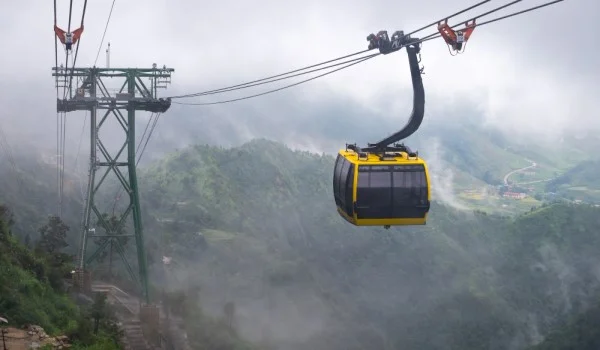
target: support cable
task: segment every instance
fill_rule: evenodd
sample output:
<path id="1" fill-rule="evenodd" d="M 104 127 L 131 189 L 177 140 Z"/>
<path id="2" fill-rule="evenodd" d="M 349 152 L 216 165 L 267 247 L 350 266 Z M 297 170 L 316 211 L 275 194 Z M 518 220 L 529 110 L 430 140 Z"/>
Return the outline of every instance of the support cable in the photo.
<path id="1" fill-rule="evenodd" d="M 100 53 L 103 42 L 104 41 L 108 26 L 109 26 L 110 21 L 114 6 L 116 0 L 113 0 L 110 11 L 108 17 L 105 27 L 98 50 L 97 55 L 94 62 L 93 66 L 95 67 Z"/>
<path id="2" fill-rule="evenodd" d="M 60 218 L 62 216 L 64 177 L 64 145 L 66 125 L 66 112 L 58 113 L 57 148 L 57 165 L 59 194 L 58 205 L 58 214 Z M 67 33 L 70 33 L 72 14 L 72 10 L 73 0 L 70 0 L 68 26 Z M 69 71 L 68 64 L 69 55 L 67 49 L 65 60 L 65 73 L 70 75 Z M 65 84 L 63 92 L 63 99 L 65 99 L 68 90 L 66 84 L 67 79 L 65 75 Z"/>
<path id="3" fill-rule="evenodd" d="M 370 50 L 362 50 L 354 53 L 339 57 L 316 64 L 286 72 L 261 79 L 218 89 L 195 93 L 180 95 L 165 97 L 168 98 L 175 99 L 199 96 L 227 91 L 240 87 L 256 83 L 275 78 L 277 78 L 319 66 L 337 61 L 368 52 Z M 482 5 L 492 0 L 485 0 L 444 18 L 451 18 Z M 427 28 L 432 25 L 438 23 L 433 21 L 433 23 L 422 27 L 410 33 L 413 34 Z"/>
<path id="4" fill-rule="evenodd" d="M 270 80 L 259 82 L 252 84 L 234 88 L 229 89 L 225 88 L 218 91 L 210 91 L 196 95 L 193 97 L 210 95 L 239 90 L 247 88 L 266 84 L 287 79 L 323 70 L 334 67 L 353 62 L 361 60 L 366 57 L 371 55 L 367 55 L 336 63 L 330 65 L 291 75 Z"/>
<path id="5" fill-rule="evenodd" d="M 449 16 L 443 18 L 421 27 L 420 28 L 405 34 L 406 35 L 411 35 L 421 31 L 428 28 L 428 27 L 436 25 L 441 21 L 447 19 L 452 18 L 470 10 L 477 7 L 482 5 L 492 0 L 485 0 L 476 4 L 457 12 Z"/>
<path id="6" fill-rule="evenodd" d="M 60 198 L 60 173 L 59 160 L 58 156 L 60 149 L 60 139 L 59 135 L 60 125 L 60 112 L 57 111 L 56 118 L 56 157 L 56 171 L 57 179 L 56 177 L 57 193 L 57 202 L 59 208 L 61 201 Z M 58 74 L 58 40 L 56 34 L 54 35 L 55 47 L 55 65 Z M 57 101 L 59 97 L 59 75 L 57 74 L 55 79 L 56 95 Z M 57 11 L 56 0 L 54 0 L 54 25 L 57 26 Z"/>
<path id="7" fill-rule="evenodd" d="M 62 133 L 60 143 L 61 141 L 60 160 L 60 194 L 59 215 L 62 215 L 62 208 L 64 196 L 65 161 L 66 125 L 67 122 L 66 117 L 66 112 L 62 112 Z M 68 93 L 70 98 L 72 98 L 72 85 L 73 79 L 81 38 L 77 41 L 75 53 L 72 62 L 72 69 L 67 71 L 69 83 L 65 90 L 64 89 L 63 99 L 66 99 Z M 87 0 L 85 0 L 84 3 L 80 26 L 83 27 L 84 23 L 87 6 Z M 73 1 L 70 1 L 68 31 L 66 32 L 70 33 Z M 66 59 L 67 61 L 66 68 L 68 69 L 68 60 L 69 56 L 67 51 Z"/>
<path id="8" fill-rule="evenodd" d="M 476 24 L 475 28 L 479 27 L 502 20 L 519 15 L 535 10 L 560 2 L 565 0 L 555 0 L 522 10 L 499 17 L 486 21 Z M 462 23 L 471 21 L 482 17 L 492 12 L 495 12 L 501 9 L 523 0 L 516 0 L 508 4 L 502 6 L 489 12 L 472 18 L 455 25 L 451 26 L 451 28 L 455 28 L 461 25 Z M 423 42 L 439 38 L 442 36 L 436 33 L 433 33 L 420 39 L 415 42 Z"/>
<path id="9" fill-rule="evenodd" d="M 275 78 L 294 73 L 304 70 L 312 68 L 325 64 L 329 63 L 357 55 L 368 52 L 370 50 L 364 50 L 357 52 L 343 56 L 320 63 L 308 66 L 303 68 L 297 69 L 280 74 L 275 75 L 265 78 L 252 81 L 223 88 L 196 93 L 165 97 L 168 98 L 175 99 L 182 98 L 193 97 L 202 95 L 210 93 L 214 93 L 222 91 L 255 83 L 264 81 L 270 79 Z"/>
<path id="10" fill-rule="evenodd" d="M 261 96 L 275 92 L 304 83 L 349 67 L 355 64 L 363 62 L 380 54 L 376 54 L 364 56 L 357 60 L 353 63 L 317 76 L 292 84 L 276 89 L 271 90 L 261 93 L 240 98 L 213 102 L 200 103 L 182 102 L 173 101 L 172 104 L 201 106 L 208 105 L 223 104 L 252 98 Z M 482 26 L 488 24 L 528 12 L 557 3 L 565 0 L 556 0 L 536 6 L 507 15 L 477 24 L 476 27 Z M 483 17 L 517 3 L 523 0 L 515 0 L 511 2 L 476 16 L 466 21 L 467 22 Z M 409 44 L 413 45 L 441 37 L 441 35 L 433 33 Z M 230 88 L 221 89 L 208 91 L 203 93 L 199 93 L 198 95 L 205 95 L 236 90 Z M 460 23 L 451 27 L 454 28 L 465 22 L 464 20 Z M 304 72 L 293 76 L 298 76 L 310 72 Z M 286 77 L 272 81 L 282 80 L 291 77 Z M 464 10 L 453 15 L 453 16 L 464 12 Z M 414 33 L 420 30 L 417 30 L 410 33 Z M 268 78 L 259 80 L 262 81 L 268 79 Z M 262 84 L 254 84 L 258 86 Z M 321 69 L 316 69 L 316 71 Z"/>
<path id="11" fill-rule="evenodd" d="M 175 104 L 186 105 L 194 105 L 198 106 L 203 105 L 208 105 L 223 104 L 232 102 L 239 101 L 261 96 L 279 91 L 295 86 L 311 81 L 316 79 L 350 67 L 357 64 L 373 58 L 381 54 L 380 53 L 377 53 L 363 57 L 360 60 L 330 71 L 301 81 L 278 88 L 261 93 L 244 97 L 233 99 L 213 102 L 201 103 L 171 102 Z"/>

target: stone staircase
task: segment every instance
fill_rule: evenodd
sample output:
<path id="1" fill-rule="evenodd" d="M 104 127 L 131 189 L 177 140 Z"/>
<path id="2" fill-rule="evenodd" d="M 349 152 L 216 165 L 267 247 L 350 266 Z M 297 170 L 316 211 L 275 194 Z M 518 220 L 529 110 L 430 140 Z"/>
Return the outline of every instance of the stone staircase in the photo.
<path id="1" fill-rule="evenodd" d="M 159 325 L 161 336 L 161 346 L 154 346 L 150 344 L 144 335 L 140 318 L 141 305 L 138 298 L 131 296 L 114 285 L 98 282 L 96 282 L 91 285 L 94 292 L 103 292 L 109 295 L 109 302 L 114 307 L 124 333 L 121 342 L 124 350 L 191 350 L 183 324 L 183 319 L 176 317 L 172 317 L 167 321 L 162 305 L 159 306 Z"/>
<path id="2" fill-rule="evenodd" d="M 124 335 L 122 341 L 124 350 L 159 350 L 161 347 L 154 347 L 148 344 L 144 337 L 140 320 L 131 319 L 124 322 L 122 327 L 124 331 Z"/>

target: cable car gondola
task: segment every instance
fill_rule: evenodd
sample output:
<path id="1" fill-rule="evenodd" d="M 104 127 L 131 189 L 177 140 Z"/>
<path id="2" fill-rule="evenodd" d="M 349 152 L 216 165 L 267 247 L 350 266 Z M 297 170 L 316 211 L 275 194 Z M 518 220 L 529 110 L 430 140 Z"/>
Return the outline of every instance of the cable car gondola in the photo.
<path id="1" fill-rule="evenodd" d="M 424 91 L 419 64 L 420 43 L 418 39 L 405 36 L 402 31 L 397 31 L 389 41 L 386 31 L 380 31 L 376 36 L 372 34 L 368 37 L 369 49 L 378 48 L 383 55 L 406 47 L 410 66 L 413 89 L 413 111 L 407 124 L 401 130 L 378 142 L 363 148 L 351 144 L 339 151 L 334 168 L 333 183 L 333 191 L 338 213 L 347 221 L 357 226 L 382 226 L 387 227 L 401 225 L 425 225 L 430 206 L 430 180 L 426 162 L 408 147 L 398 142 L 414 133 L 419 127 L 423 119 L 424 111 Z"/>

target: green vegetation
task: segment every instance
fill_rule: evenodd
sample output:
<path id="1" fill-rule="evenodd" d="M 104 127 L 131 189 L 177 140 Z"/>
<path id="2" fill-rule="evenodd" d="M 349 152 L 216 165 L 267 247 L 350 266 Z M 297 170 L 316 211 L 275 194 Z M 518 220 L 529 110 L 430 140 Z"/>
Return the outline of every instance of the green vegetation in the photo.
<path id="1" fill-rule="evenodd" d="M 491 185 L 502 185 L 502 176 L 511 170 L 521 168 L 531 164 L 522 156 L 514 153 L 507 149 L 507 141 L 496 132 L 488 130 L 483 130 L 479 127 L 466 128 L 462 125 L 444 125 L 441 130 L 436 130 L 436 134 L 441 136 L 440 142 L 443 146 L 443 152 L 444 160 L 460 171 L 484 182 Z M 423 156 L 428 157 L 431 152 L 430 147 L 424 147 Z"/>
<path id="2" fill-rule="evenodd" d="M 560 176 L 547 183 L 545 188 L 547 192 L 553 192 L 563 197 L 573 200 L 580 200 L 588 202 L 593 202 L 600 203 L 600 171 L 600 160 L 589 160 L 581 163 L 572 168 Z"/>
<path id="3" fill-rule="evenodd" d="M 352 227 L 336 214 L 331 192 L 332 156 L 293 151 L 279 143 L 257 140 L 232 149 L 198 145 L 172 154 L 140 171 L 144 223 L 154 298 L 163 295 L 175 319 L 180 320 L 193 347 L 200 349 L 240 350 L 266 348 L 331 350 L 344 349 L 524 349 L 540 342 L 539 349 L 563 349 L 596 341 L 592 320 L 598 317 L 600 246 L 600 208 L 584 204 L 544 203 L 540 201 L 519 202 L 522 216 L 506 216 L 512 211 L 496 207 L 498 203 L 514 203 L 508 200 L 487 203 L 484 211 L 460 211 L 436 196 L 427 226 L 385 229 Z M 11 271 L 10 283 L 0 286 L 0 312 L 16 323 L 34 322 L 55 333 L 81 334 L 79 348 L 111 349 L 116 331 L 99 298 L 92 306 L 79 309 L 62 293 L 62 279 L 70 274 L 70 257 L 78 233 L 66 229 L 78 225 L 79 210 L 65 215 L 65 227 L 58 220 L 42 220 L 45 209 L 8 192 L 10 198 L 42 227 L 39 240 L 16 215 L 13 223 L 7 215 L 4 222 L 19 233 L 6 235 L 12 243 L 0 247 L 0 271 Z M 451 140 L 462 152 L 446 158 L 466 184 L 475 177 L 494 184 L 510 169 L 525 166 L 529 157 L 546 167 L 543 175 L 568 165 L 566 161 L 555 164 L 538 149 L 522 152 L 497 135 L 471 133 L 467 141 Z M 122 266 L 114 266 L 114 279 L 119 286 L 129 279 Z M 16 237 L 35 248 L 35 253 L 18 243 Z M 174 259 L 166 268 L 162 261 L 163 255 Z M 110 264 L 110 250 L 102 258 Z M 12 304 L 6 303 L 5 294 L 13 298 Z M 561 185 L 572 186 L 573 177 Z M 39 270 L 43 278 L 31 277 Z"/>
<path id="4" fill-rule="evenodd" d="M 10 325 L 20 327 L 30 324 L 40 325 L 50 336 L 67 335 L 74 344 L 73 349 L 117 349 L 118 331 L 113 320 L 104 310 L 95 327 L 91 327 L 94 313 L 106 309 L 101 305 L 94 305 L 91 309 L 76 306 L 66 292 L 63 280 L 70 277 L 72 257 L 59 251 L 66 246 L 66 235 L 69 228 L 58 217 L 52 216 L 48 218 L 48 222 L 39 230 L 40 238 L 35 245 L 35 252 L 18 242 L 11 230 L 16 221 L 8 207 L 0 206 L 0 282 L 0 315 L 8 319 Z"/>
<path id="5" fill-rule="evenodd" d="M 341 349 L 380 347 L 415 349 L 419 348 L 486 349 L 523 348 L 538 342 L 564 319 L 581 313 L 600 291 L 595 273 L 599 259 L 593 251 L 600 249 L 598 230 L 600 208 L 586 205 L 544 204 L 517 218 L 504 217 L 491 213 L 460 211 L 435 203 L 427 226 L 390 229 L 352 227 L 336 215 L 331 197 L 332 157 L 292 151 L 277 143 L 256 139 L 240 148 L 225 149 L 207 146 L 195 146 L 171 155 L 142 172 L 141 186 L 145 191 L 144 202 L 149 220 L 147 227 L 151 241 L 167 243 L 149 251 L 150 256 L 169 252 L 177 264 L 177 275 L 171 277 L 171 284 L 196 283 L 202 287 L 201 306 L 212 314 L 219 314 L 226 303 L 232 301 L 246 313 L 238 315 L 237 328 L 255 342 L 261 340 L 290 348 Z"/>
<path id="6" fill-rule="evenodd" d="M 536 346 L 530 348 L 530 350 L 564 350 L 568 349 L 587 350 L 594 350 L 600 348 L 600 331 L 597 325 L 600 324 L 600 301 L 588 310 L 577 316 L 567 322 L 563 322 L 559 328 L 553 332 L 549 334 L 546 340 Z"/>
<path id="7" fill-rule="evenodd" d="M 591 148 L 595 141 L 584 142 L 568 138 L 562 143 L 542 143 L 537 140 L 522 139 L 503 135 L 497 130 L 482 125 L 482 120 L 468 120 L 460 123 L 440 122 L 435 124 L 435 128 L 430 129 L 426 127 L 408 143 L 418 149 L 429 164 L 432 177 L 436 180 L 436 191 L 443 194 L 454 193 L 457 202 L 464 207 L 511 215 L 525 212 L 532 206 L 540 205 L 542 201 L 555 199 L 544 196 L 546 183 L 567 171 L 579 162 L 588 160 Z M 528 196 L 526 200 L 501 198 L 498 192 L 498 185 L 502 184 L 504 178 L 510 171 L 530 166 L 532 162 L 536 163 L 536 167 L 513 173 L 508 179 L 511 184 L 521 184 Z M 557 157 L 556 154 L 569 154 L 569 157 Z"/>

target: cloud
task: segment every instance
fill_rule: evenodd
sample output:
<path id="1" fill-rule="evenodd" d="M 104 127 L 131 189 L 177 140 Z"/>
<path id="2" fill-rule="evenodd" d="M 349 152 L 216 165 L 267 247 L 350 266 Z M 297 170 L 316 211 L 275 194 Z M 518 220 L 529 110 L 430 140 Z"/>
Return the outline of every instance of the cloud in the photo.
<path id="1" fill-rule="evenodd" d="M 111 67 L 147 67 L 155 63 L 175 68 L 171 86 L 163 95 L 200 91 L 260 78 L 365 49 L 367 34 L 383 29 L 408 31 L 475 3 L 470 0 L 455 1 L 427 0 L 416 3 L 389 3 L 378 0 L 368 3 L 350 3 L 339 0 L 324 2 L 315 0 L 288 2 L 269 0 L 245 4 L 230 0 L 208 3 L 151 0 L 144 2 L 116 2 L 98 62 L 101 67 L 105 64 L 104 50 L 107 42 L 111 43 Z M 462 114 L 481 114 L 481 123 L 501 128 L 504 132 L 555 138 L 563 129 L 584 130 L 598 127 L 598 108 L 593 99 L 598 87 L 595 77 L 600 73 L 593 26 L 599 16 L 600 4 L 595 0 L 566 1 L 538 11 L 477 28 L 463 55 L 452 57 L 441 40 L 425 42 L 422 52 L 428 115 L 423 127 L 447 120 L 449 113 L 459 123 L 463 115 L 449 111 L 469 111 Z M 342 139 L 365 141 L 389 131 L 387 125 L 401 125 L 408 116 L 412 97 L 406 53 L 402 52 L 377 58 L 304 85 L 254 99 L 225 105 L 194 107 L 174 107 L 160 120 L 157 133 L 179 147 L 188 142 L 215 142 L 233 144 L 251 137 L 269 137 L 310 148 L 331 147 Z M 26 139 L 52 150 L 56 144 L 55 90 L 50 68 L 54 63 L 52 2 L 34 5 L 31 1 L 7 2 L 0 5 L 0 33 L 11 40 L 9 54 L 0 56 L 0 63 L 4 67 L 0 99 L 4 107 L 0 120 L 14 141 Z M 110 2 L 89 2 L 77 65 L 90 66 L 95 60 L 110 8 Z M 76 150 L 84 118 L 84 112 L 72 112 L 67 118 L 68 152 Z M 212 101 L 266 91 L 268 86 L 196 99 L 200 101 Z M 68 1 L 58 0 L 58 25 L 64 28 L 67 23 Z M 78 26 L 84 0 L 75 0 L 72 27 Z M 542 3 L 538 1 L 528 1 L 502 11 L 501 15 Z M 459 18 L 464 19 L 502 4 L 492 2 Z M 436 29 L 430 28 L 417 35 L 432 34 Z M 117 82 L 106 82 L 114 88 Z M 146 125 L 139 122 L 138 131 Z"/>
<path id="2" fill-rule="evenodd" d="M 468 210 L 468 207 L 457 198 L 454 189 L 454 174 L 449 165 L 444 162 L 444 154 L 438 139 L 433 138 L 428 140 L 428 156 L 427 161 L 429 170 L 432 193 L 432 197 L 439 201 L 456 209 L 464 210 Z"/>

